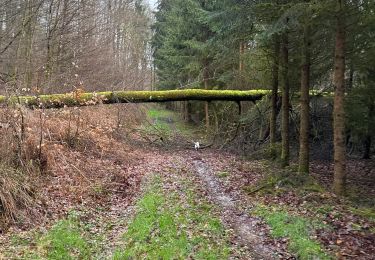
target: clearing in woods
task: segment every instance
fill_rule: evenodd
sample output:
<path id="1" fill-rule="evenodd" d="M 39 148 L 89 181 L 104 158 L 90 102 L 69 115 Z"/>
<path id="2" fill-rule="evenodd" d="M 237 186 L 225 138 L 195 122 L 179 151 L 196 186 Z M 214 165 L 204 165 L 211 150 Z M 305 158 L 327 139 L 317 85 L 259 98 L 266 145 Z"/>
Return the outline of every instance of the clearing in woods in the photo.
<path id="1" fill-rule="evenodd" d="M 183 123 L 178 115 L 163 108 L 146 106 L 146 117 L 127 138 L 116 138 L 116 142 L 111 144 L 116 151 L 116 156 L 89 154 L 76 152 L 66 156 L 79 174 L 89 179 L 90 190 L 76 198 L 66 198 L 65 202 L 58 202 L 51 206 L 62 210 L 56 214 L 55 220 L 25 231 L 15 229 L 0 239 L 0 259 L 207 259 L 294 259 L 330 259 L 338 248 L 329 246 L 331 240 L 340 245 L 347 242 L 336 236 L 324 244 L 326 232 L 333 232 L 332 227 L 325 219 L 330 212 L 342 213 L 328 202 L 319 202 L 320 206 L 306 202 L 322 187 L 313 182 L 306 189 L 314 192 L 305 193 L 305 201 L 296 201 L 296 194 L 280 187 L 279 194 L 272 194 L 273 198 L 279 196 L 277 201 L 259 199 L 253 189 L 265 173 L 273 170 L 273 166 L 264 161 L 248 161 L 225 152 L 209 148 L 195 151 L 194 141 L 204 142 L 199 131 Z M 66 172 L 54 176 L 50 182 L 58 190 L 66 178 L 77 178 L 69 175 L 66 167 Z M 101 178 L 109 178 L 109 186 L 87 176 L 86 172 L 99 174 Z M 364 223 L 352 219 L 352 224 L 361 229 Z M 362 244 L 371 243 L 371 237 L 362 236 Z M 98 161 L 87 170 L 84 164 L 94 160 Z M 48 191 L 61 199 L 63 195 Z M 85 198 L 87 192 L 91 198 Z"/>

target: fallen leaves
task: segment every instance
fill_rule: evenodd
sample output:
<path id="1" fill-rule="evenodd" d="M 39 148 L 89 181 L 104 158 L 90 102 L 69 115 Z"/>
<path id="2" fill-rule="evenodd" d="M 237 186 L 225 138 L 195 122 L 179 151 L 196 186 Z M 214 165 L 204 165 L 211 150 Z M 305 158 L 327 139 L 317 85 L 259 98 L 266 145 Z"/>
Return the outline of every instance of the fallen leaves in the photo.
<path id="1" fill-rule="evenodd" d="M 353 209 L 353 204 L 328 192 L 306 191 L 302 194 L 296 189 L 286 188 L 281 184 L 274 185 L 271 192 L 249 196 L 243 191 L 245 187 L 256 185 L 267 171 L 277 172 L 281 170 L 263 161 L 247 161 L 237 156 L 221 151 L 210 149 L 198 151 L 189 150 L 178 144 L 176 149 L 169 147 L 152 146 L 131 132 L 127 132 L 131 138 L 125 138 L 118 128 L 118 118 L 108 111 L 100 111 L 99 115 L 93 116 L 93 107 L 80 114 L 78 141 L 77 146 L 68 146 L 64 140 L 70 113 L 63 113 L 55 117 L 49 116 L 50 124 L 46 123 L 46 139 L 43 149 L 47 159 L 47 168 L 40 181 L 38 202 L 38 208 L 44 215 L 43 226 L 47 227 L 73 209 L 85 210 L 84 221 L 90 224 L 89 233 L 106 233 L 109 248 L 118 242 L 119 230 L 126 228 L 124 221 L 142 187 L 142 180 L 146 174 L 158 173 L 162 174 L 169 173 L 183 180 L 188 174 L 195 184 L 195 192 L 204 198 L 212 197 L 205 183 L 190 174 L 195 170 L 194 161 L 206 165 L 221 188 L 216 197 L 224 203 L 237 205 L 238 212 L 250 212 L 257 202 L 269 205 L 275 204 L 286 209 L 290 212 L 316 221 L 322 226 L 310 234 L 311 238 L 319 240 L 326 250 L 341 259 L 372 259 L 375 248 L 374 222 L 360 213 L 358 209 Z M 375 197 L 374 185 L 375 169 L 374 163 L 360 160 L 351 160 L 348 165 L 349 173 L 349 186 L 353 188 L 353 197 L 357 199 L 361 196 L 369 201 Z M 259 218 L 255 218 L 250 227 L 262 238 L 265 245 L 277 248 L 278 257 L 283 259 L 292 257 L 287 251 L 287 246 L 290 241 L 286 238 L 275 239 L 270 237 L 270 228 Z M 320 184 L 328 188 L 332 180 L 332 164 L 325 162 L 312 162 L 312 174 Z M 163 185 L 166 189 L 171 188 L 183 199 L 188 199 L 182 184 L 169 178 Z M 9 235 L 0 235 L 0 246 L 5 248 L 9 243 Z M 238 230 L 231 228 L 232 245 L 237 245 Z M 224 210 L 223 221 L 229 223 L 234 216 Z M 244 255 L 252 249 L 240 247 L 238 255 Z M 29 134 L 38 134 L 38 128 L 26 128 Z M 21 227 L 14 227 L 10 234 L 18 233 Z M 92 120 L 85 119 L 90 113 Z M 31 224 L 23 229 L 33 228 Z M 186 231 L 189 237 L 195 235 Z"/>

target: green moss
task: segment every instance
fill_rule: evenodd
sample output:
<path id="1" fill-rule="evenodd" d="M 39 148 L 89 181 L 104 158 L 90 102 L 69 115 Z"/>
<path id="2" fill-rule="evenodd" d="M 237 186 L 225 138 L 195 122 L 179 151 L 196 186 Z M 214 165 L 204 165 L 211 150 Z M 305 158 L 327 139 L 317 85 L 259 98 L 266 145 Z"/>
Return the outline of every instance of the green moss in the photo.
<path id="1" fill-rule="evenodd" d="M 61 94 L 40 95 L 39 97 L 33 96 L 29 96 L 11 97 L 8 102 L 12 104 L 18 103 L 18 100 L 30 107 L 39 106 L 40 101 L 45 108 L 57 108 L 67 106 L 75 106 L 94 105 L 99 101 L 105 103 L 135 103 L 178 101 L 191 100 L 202 100 L 213 101 L 217 100 L 230 101 L 255 101 L 259 100 L 263 97 L 270 94 L 270 90 L 215 90 L 193 89 L 185 89 L 181 90 L 147 91 L 117 91 L 113 92 L 107 91 L 94 93 L 79 93 L 77 98 L 73 93 Z M 325 92 L 311 91 L 311 95 L 322 96 L 332 96 L 332 92 Z M 0 103 L 4 103 L 8 101 L 5 96 L 0 96 Z"/>
<path id="2" fill-rule="evenodd" d="M 310 90 L 310 95 L 313 96 L 319 96 L 328 97 L 332 97 L 334 96 L 334 92 L 325 91 L 315 90 Z"/>
<path id="3" fill-rule="evenodd" d="M 38 96 L 29 96 L 11 97 L 8 101 L 4 96 L 0 96 L 0 103 L 10 102 L 12 104 L 18 103 L 18 99 L 22 103 L 30 107 L 39 107 L 41 102 L 44 108 L 57 108 L 67 106 L 77 106 L 94 105 L 99 101 L 105 103 L 135 103 L 176 101 L 191 100 L 220 100 L 235 101 L 244 100 L 255 101 L 260 99 L 269 93 L 269 90 L 250 90 L 246 91 L 236 90 L 213 90 L 191 89 L 186 89 L 182 90 L 150 91 L 124 91 L 87 93 L 79 93 L 76 97 L 74 93 L 42 95 Z"/>

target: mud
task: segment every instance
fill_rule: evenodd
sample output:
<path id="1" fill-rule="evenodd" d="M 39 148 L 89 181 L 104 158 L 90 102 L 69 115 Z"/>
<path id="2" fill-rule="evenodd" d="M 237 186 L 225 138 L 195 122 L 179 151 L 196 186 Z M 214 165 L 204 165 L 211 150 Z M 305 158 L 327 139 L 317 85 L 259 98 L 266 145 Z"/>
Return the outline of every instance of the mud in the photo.
<path id="1" fill-rule="evenodd" d="M 204 183 L 210 200 L 220 208 L 222 221 L 235 232 L 237 242 L 242 246 L 249 248 L 252 253 L 253 259 L 278 259 L 283 258 L 278 252 L 279 250 L 267 244 L 263 236 L 257 233 L 256 225 L 258 225 L 260 221 L 258 218 L 250 216 L 248 212 L 244 211 L 238 193 L 227 193 L 217 178 L 207 165 L 203 161 L 192 158 L 196 174 Z"/>

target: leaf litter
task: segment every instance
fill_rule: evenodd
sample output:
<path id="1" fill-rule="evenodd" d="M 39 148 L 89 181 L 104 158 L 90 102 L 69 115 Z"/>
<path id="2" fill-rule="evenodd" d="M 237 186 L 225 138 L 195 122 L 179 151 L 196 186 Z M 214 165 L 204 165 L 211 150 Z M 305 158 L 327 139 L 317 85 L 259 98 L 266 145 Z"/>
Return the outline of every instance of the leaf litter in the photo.
<path id="1" fill-rule="evenodd" d="M 98 247 L 97 258 L 107 258 L 124 243 L 121 239 L 136 211 L 135 202 L 146 192 L 143 183 L 156 173 L 165 177 L 164 189 L 184 194 L 181 184 L 186 179 L 192 183 L 197 194 L 214 205 L 216 209 L 213 214 L 220 218 L 230 237 L 232 259 L 292 259 L 296 257 L 288 251 L 288 239 L 271 237 L 271 228 L 260 217 L 253 215 L 252 211 L 259 203 L 282 206 L 292 213 L 318 220 L 330 227 L 315 230 L 313 235 L 331 255 L 341 259 L 372 259 L 375 249 L 374 222 L 352 210 L 348 203 L 326 191 L 318 195 L 312 192 L 303 196 L 294 190 L 281 190 L 275 193 L 247 194 L 246 187 L 255 186 L 267 171 L 277 170 L 263 161 L 247 161 L 235 155 L 214 149 L 194 151 L 192 147 L 178 145 L 174 148 L 162 142 L 150 142 L 131 128 L 124 128 L 126 122 L 118 123 L 118 119 L 103 107 L 96 111 L 89 107 L 80 114 L 98 114 L 97 118 L 106 113 L 105 119 L 94 122 L 83 121 L 77 143 L 73 147 L 64 143 L 65 130 L 55 129 L 57 125 L 66 124 L 66 115 L 55 116 L 50 122 L 51 128 L 47 128 L 49 138 L 44 147 L 48 163 L 45 175 L 41 177 L 36 207 L 40 212 L 41 217 L 25 224 L 14 225 L 4 234 L 0 234 L 0 247 L 4 249 L 0 254 L 0 259 L 21 258 L 28 251 L 36 249 L 35 239 L 46 231 L 57 221 L 73 211 L 81 212 L 80 217 L 87 227 L 88 234 L 101 234 L 105 237 Z M 327 187 L 331 177 L 331 165 L 323 162 L 313 162 L 312 173 L 323 186 Z M 368 163 L 353 161 L 349 167 L 352 173 L 360 172 L 363 179 L 373 178 L 374 171 Z M 366 193 L 373 194 L 374 188 L 371 183 L 366 183 Z M 127 126 L 139 124 L 139 119 L 129 119 Z M 174 135 L 181 143 L 190 143 L 178 135 Z M 173 144 L 173 140 L 168 140 L 168 144 Z M 322 201 L 326 208 L 320 206 Z"/>

